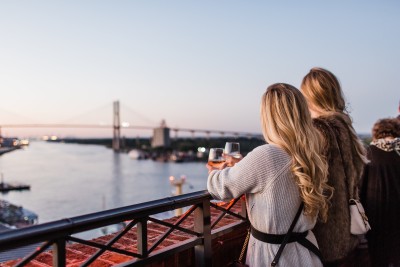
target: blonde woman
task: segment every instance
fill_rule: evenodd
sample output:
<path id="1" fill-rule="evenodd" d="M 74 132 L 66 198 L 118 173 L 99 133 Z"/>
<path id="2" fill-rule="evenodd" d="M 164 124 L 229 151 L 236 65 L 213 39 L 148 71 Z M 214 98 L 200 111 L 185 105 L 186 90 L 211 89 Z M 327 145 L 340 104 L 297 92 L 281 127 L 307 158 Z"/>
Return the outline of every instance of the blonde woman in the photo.
<path id="1" fill-rule="evenodd" d="M 368 161 L 366 157 L 366 149 L 358 137 L 352 125 L 351 119 L 346 111 L 346 106 L 342 90 L 339 81 L 330 71 L 320 68 L 313 68 L 303 79 L 301 86 L 301 91 L 307 100 L 311 114 L 313 118 L 313 123 L 323 137 L 323 144 L 325 148 L 324 155 L 327 159 L 329 167 L 328 172 L 328 184 L 334 188 L 334 192 L 331 201 L 331 206 L 328 213 L 328 219 L 326 223 L 317 223 L 314 230 L 324 261 L 324 266 L 352 266 L 356 256 L 355 249 L 358 244 L 358 238 L 350 233 L 350 217 L 348 205 L 349 199 L 358 197 L 358 187 L 364 166 Z"/>
<path id="2" fill-rule="evenodd" d="M 321 149 L 319 137 L 313 126 L 306 102 L 300 91 L 291 85 L 279 83 L 269 86 L 262 97 L 261 108 L 261 121 L 264 138 L 268 143 L 255 149 L 232 167 L 216 170 L 209 166 L 209 175 L 207 184 L 208 190 L 215 199 L 228 200 L 245 194 L 249 219 L 253 229 L 249 242 L 246 263 L 250 266 L 269 266 L 273 260 L 279 248 L 279 244 L 268 243 L 255 238 L 253 231 L 269 234 L 270 236 L 281 237 L 286 234 L 302 202 L 304 203 L 304 208 L 294 228 L 293 233 L 303 233 L 305 238 L 316 248 L 317 243 L 311 230 L 314 226 L 318 216 L 325 221 L 328 208 L 327 198 L 323 193 L 330 190 L 326 183 L 327 165 L 321 154 Z M 280 258 L 278 266 L 322 266 L 321 260 L 317 255 L 294 239 L 293 241 L 287 244 Z"/>

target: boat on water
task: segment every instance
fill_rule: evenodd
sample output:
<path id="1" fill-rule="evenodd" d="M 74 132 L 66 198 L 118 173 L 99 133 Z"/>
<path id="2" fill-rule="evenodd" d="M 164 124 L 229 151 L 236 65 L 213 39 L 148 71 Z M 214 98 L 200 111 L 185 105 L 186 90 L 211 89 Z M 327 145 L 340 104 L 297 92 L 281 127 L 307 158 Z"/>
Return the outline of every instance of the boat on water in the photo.
<path id="1" fill-rule="evenodd" d="M 10 228 L 10 229 L 17 228 L 21 228 L 33 225 L 38 223 L 38 215 L 31 211 L 20 206 L 14 205 L 7 201 L 0 199 L 0 223 Z"/>
<path id="2" fill-rule="evenodd" d="M 128 152 L 128 156 L 132 159 L 138 160 L 145 159 L 146 159 L 146 156 L 144 152 L 140 150 L 136 149 L 133 149 Z"/>
<path id="3" fill-rule="evenodd" d="M 8 192 L 14 190 L 30 190 L 30 185 L 19 183 L 5 183 L 4 180 L 3 173 L 1 173 L 0 176 L 1 176 L 0 187 L 0 192 Z"/>
<path id="4" fill-rule="evenodd" d="M 20 139 L 19 144 L 22 146 L 28 146 L 30 142 L 29 139 Z"/>
<path id="5" fill-rule="evenodd" d="M 8 192 L 14 190 L 30 190 L 30 185 L 15 183 L 10 184 L 8 183 L 0 182 L 0 192 Z"/>

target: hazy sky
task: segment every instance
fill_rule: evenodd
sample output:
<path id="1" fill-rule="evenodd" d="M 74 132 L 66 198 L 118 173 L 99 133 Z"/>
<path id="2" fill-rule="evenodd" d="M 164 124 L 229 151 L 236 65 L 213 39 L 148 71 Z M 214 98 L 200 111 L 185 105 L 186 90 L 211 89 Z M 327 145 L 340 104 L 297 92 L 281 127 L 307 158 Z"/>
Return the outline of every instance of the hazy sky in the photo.
<path id="1" fill-rule="evenodd" d="M 259 107 L 261 96 L 268 85 L 277 82 L 287 82 L 299 88 L 303 76 L 314 66 L 324 67 L 332 71 L 340 80 L 358 133 L 369 133 L 374 122 L 379 118 L 397 115 L 397 109 L 400 98 L 400 1 L 213 1 L 70 1 L 0 1 L 0 124 L 13 123 L 111 123 L 112 101 L 119 100 L 122 106 L 122 119 L 136 125 L 156 125 L 164 118 L 170 127 L 260 132 Z M 86 130 L 82 135 L 111 135 L 111 131 Z M 2 129 L 4 135 L 20 134 L 21 130 Z M 45 130 L 58 133 L 66 130 Z"/>

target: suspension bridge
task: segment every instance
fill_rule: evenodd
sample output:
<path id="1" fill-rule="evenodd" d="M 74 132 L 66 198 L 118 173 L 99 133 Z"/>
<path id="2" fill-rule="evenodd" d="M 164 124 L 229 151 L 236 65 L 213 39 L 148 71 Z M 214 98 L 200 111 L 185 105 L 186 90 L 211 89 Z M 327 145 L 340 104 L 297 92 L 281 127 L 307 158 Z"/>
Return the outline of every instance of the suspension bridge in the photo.
<path id="1" fill-rule="evenodd" d="M 107 124 L 103 123 L 4 123 L 0 124 L 0 138 L 2 138 L 2 130 L 5 129 L 32 128 L 47 128 L 51 129 L 58 128 L 66 128 L 81 129 L 85 128 L 90 129 L 112 129 L 113 135 L 112 147 L 115 151 L 119 151 L 121 147 L 121 129 L 147 130 L 151 131 L 159 127 L 165 128 L 169 131 L 173 131 L 176 139 L 179 133 L 189 133 L 193 137 L 197 134 L 205 135 L 208 139 L 212 135 L 241 137 L 257 137 L 260 135 L 254 133 L 234 131 L 228 131 L 204 129 L 199 129 L 175 127 L 168 127 L 165 125 L 157 125 L 153 122 L 152 125 L 132 125 L 129 123 L 121 121 L 120 102 L 118 101 L 113 101 L 112 119 L 112 123 Z"/>

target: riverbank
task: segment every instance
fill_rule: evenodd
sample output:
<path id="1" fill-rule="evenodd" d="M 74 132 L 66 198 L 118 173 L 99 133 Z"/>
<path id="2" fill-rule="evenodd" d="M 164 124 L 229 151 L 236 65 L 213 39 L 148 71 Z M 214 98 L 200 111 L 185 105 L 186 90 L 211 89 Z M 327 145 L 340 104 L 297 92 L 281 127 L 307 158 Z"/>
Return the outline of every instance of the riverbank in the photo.
<path id="1" fill-rule="evenodd" d="M 195 161 L 206 162 L 208 155 L 208 149 L 214 147 L 224 147 L 226 142 L 239 142 L 241 154 L 244 156 L 258 146 L 265 144 L 264 139 L 253 137 L 240 137 L 236 138 L 232 137 L 212 137 L 214 138 L 197 137 L 175 138 L 171 139 L 171 144 L 167 147 L 151 148 L 151 138 L 124 138 L 121 139 L 121 152 L 126 153 L 133 159 L 143 160 L 144 159 L 150 159 L 162 162 L 191 162 Z M 67 143 L 87 145 L 100 145 L 108 148 L 112 148 L 112 138 L 61 138 L 54 140 L 49 140 L 46 142 L 52 142 Z M 371 135 L 367 134 L 360 134 L 359 136 L 363 142 L 367 145 L 371 142 Z"/>
<path id="2" fill-rule="evenodd" d="M 226 142 L 239 142 L 240 144 L 241 153 L 245 155 L 256 147 L 266 143 L 265 141 L 259 138 L 251 137 L 214 137 L 210 138 L 200 137 L 187 137 L 183 138 L 172 138 L 170 146 L 161 148 L 162 147 L 154 148 L 151 147 L 151 138 L 121 138 L 121 151 L 127 153 L 132 150 L 136 150 L 141 151 L 148 155 L 150 155 L 149 158 L 155 158 L 151 155 L 163 153 L 175 154 L 179 153 L 188 154 L 197 154 L 199 148 L 224 147 Z M 112 138 L 59 138 L 56 140 L 50 140 L 46 142 L 74 143 L 76 144 L 101 145 L 110 148 L 112 147 Z"/>
<path id="3" fill-rule="evenodd" d="M 0 147 L 0 155 L 2 155 L 9 152 L 13 151 L 19 148 L 20 147 Z"/>

